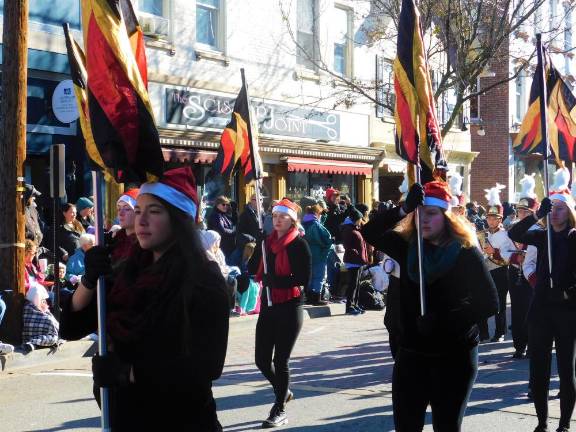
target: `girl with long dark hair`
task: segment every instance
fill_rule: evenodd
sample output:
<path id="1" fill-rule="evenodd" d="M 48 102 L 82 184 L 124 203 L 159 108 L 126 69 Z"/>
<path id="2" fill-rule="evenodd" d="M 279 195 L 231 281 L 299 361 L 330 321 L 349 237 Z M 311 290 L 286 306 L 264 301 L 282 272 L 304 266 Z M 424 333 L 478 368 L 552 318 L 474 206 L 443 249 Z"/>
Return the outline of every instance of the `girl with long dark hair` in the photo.
<path id="1" fill-rule="evenodd" d="M 450 195 L 446 183 L 435 181 L 426 184 L 424 189 L 419 183 L 413 185 L 403 206 L 377 215 L 363 227 L 362 233 L 367 242 L 393 259 L 400 265 L 400 278 L 394 315 L 395 341 L 397 345 L 392 386 L 394 420 L 397 432 L 415 432 L 423 429 L 427 406 L 431 404 L 434 431 L 460 431 L 465 409 L 477 373 L 479 333 L 476 322 L 492 315 L 498 310 L 497 292 L 475 241 L 475 233 L 462 219 L 449 212 Z M 421 317 L 420 308 L 418 253 L 414 209 L 420 207 L 420 227 L 423 239 L 423 276 L 426 293 L 424 301 L 426 313 Z"/>
<path id="2" fill-rule="evenodd" d="M 111 422 L 114 431 L 161 430 L 177 429 L 211 432 L 221 430 L 212 393 L 212 381 L 219 377 L 223 368 L 227 345 L 229 309 L 225 283 L 216 263 L 208 261 L 194 225 L 198 204 L 193 175 L 189 166 L 168 171 L 159 182 L 142 184 L 135 208 L 135 230 L 138 241 L 127 260 L 107 286 L 106 305 L 107 309 L 106 328 L 109 344 L 109 354 L 93 357 L 95 395 L 100 387 L 109 387 Z M 97 246 L 87 252 L 85 261 L 86 271 L 79 287 L 63 309 L 61 333 L 67 340 L 80 338 L 96 330 L 95 289 L 98 277 L 110 274 L 111 266 L 107 250 Z"/>
<path id="3" fill-rule="evenodd" d="M 530 355 L 530 387 L 538 419 L 538 425 L 534 432 L 547 432 L 548 398 L 552 352 L 552 346 L 555 345 L 560 387 L 560 420 L 557 432 L 568 432 L 576 398 L 575 362 L 576 358 L 576 238 L 574 201 L 568 191 L 552 192 L 550 198 L 544 198 L 535 214 L 526 217 L 514 225 L 508 233 L 511 239 L 522 244 L 537 246 L 536 283 L 528 318 L 528 332 Z M 552 231 L 552 271 L 549 270 L 548 260 L 547 233 L 543 230 L 530 230 L 531 227 L 549 214 Z"/>
<path id="4" fill-rule="evenodd" d="M 273 387 L 275 395 L 275 402 L 268 417 L 262 424 L 262 428 L 271 428 L 287 424 L 285 405 L 294 397 L 289 388 L 290 380 L 289 359 L 301 329 L 303 321 L 301 294 L 303 287 L 309 283 L 311 271 L 311 254 L 307 242 L 301 237 L 297 227 L 297 216 L 299 208 L 295 203 L 285 198 L 272 208 L 274 232 L 266 239 L 267 274 L 263 272 L 263 261 L 257 276 L 257 280 L 262 280 L 264 286 L 261 299 L 261 309 L 256 328 L 256 338 L 255 357 L 256 365 Z M 271 306 L 268 305 L 268 291 L 270 294 Z"/>

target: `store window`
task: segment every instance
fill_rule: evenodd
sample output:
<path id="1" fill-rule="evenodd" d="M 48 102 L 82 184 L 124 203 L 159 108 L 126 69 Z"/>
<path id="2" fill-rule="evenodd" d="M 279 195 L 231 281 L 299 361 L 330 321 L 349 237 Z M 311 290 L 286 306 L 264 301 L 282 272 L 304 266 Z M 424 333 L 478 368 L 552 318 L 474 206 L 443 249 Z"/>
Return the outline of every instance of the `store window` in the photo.
<path id="1" fill-rule="evenodd" d="M 44 0 L 29 0 L 29 17 L 30 21 L 57 27 L 60 31 L 63 22 L 68 22 L 72 28 L 80 29 L 80 0 L 59 0 L 55 2 Z M 4 0 L 0 0 L 0 16 L 3 15 Z"/>
<path id="2" fill-rule="evenodd" d="M 315 60 L 317 57 L 318 44 L 317 27 L 317 7 L 316 0 L 297 0 L 297 63 L 300 65 L 312 70 L 316 69 Z"/>
<path id="3" fill-rule="evenodd" d="M 289 172 L 287 180 L 287 197 L 295 201 L 299 201 L 303 196 L 313 196 L 324 199 L 325 190 L 331 187 L 339 190 L 343 194 L 348 195 L 354 204 L 357 198 L 356 191 L 356 176 L 352 175 L 340 174 L 309 173 L 305 172 Z"/>
<path id="4" fill-rule="evenodd" d="M 223 38 L 221 34 L 223 31 L 221 25 L 221 4 L 220 0 L 197 0 L 196 19 L 196 38 L 197 42 L 215 50 L 220 50 L 221 48 Z"/>

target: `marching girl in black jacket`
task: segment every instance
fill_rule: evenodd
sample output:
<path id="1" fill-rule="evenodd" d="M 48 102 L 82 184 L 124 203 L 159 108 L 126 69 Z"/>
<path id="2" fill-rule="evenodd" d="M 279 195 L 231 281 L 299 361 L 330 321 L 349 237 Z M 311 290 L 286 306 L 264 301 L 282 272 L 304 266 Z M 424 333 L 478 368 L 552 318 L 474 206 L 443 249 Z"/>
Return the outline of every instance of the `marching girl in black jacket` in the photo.
<path id="1" fill-rule="evenodd" d="M 178 430 L 214 432 L 222 430 L 217 418 L 215 402 L 212 393 L 212 382 L 220 376 L 224 365 L 227 343 L 229 310 L 225 283 L 216 264 L 208 261 L 197 234 L 194 221 L 198 207 L 193 175 L 190 166 L 167 171 L 160 182 L 143 184 L 135 206 L 135 230 L 138 241 L 113 282 L 107 285 L 106 308 L 106 329 L 109 342 L 109 355 L 94 357 L 92 366 L 96 396 L 100 387 L 109 387 L 112 431 Z M 95 247 L 87 252 L 85 259 L 86 272 L 79 287 L 63 309 L 61 331 L 65 339 L 78 339 L 96 330 L 95 288 L 98 277 L 111 273 L 111 262 L 104 247 Z"/>
<path id="2" fill-rule="evenodd" d="M 398 207 L 376 216 L 363 227 L 362 233 L 367 242 L 399 263 L 401 271 L 395 315 L 395 332 L 398 345 L 393 374 L 393 407 L 396 432 L 422 431 L 427 407 L 431 404 L 434 430 L 443 432 L 460 431 L 465 409 L 477 373 L 479 333 L 476 322 L 493 315 L 498 309 L 497 293 L 480 251 L 475 245 L 475 234 L 459 219 L 448 212 L 450 195 L 444 182 L 427 183 L 424 190 L 418 183 L 413 185 L 402 208 Z M 422 206 L 420 214 L 423 243 L 423 256 L 426 314 L 420 315 L 419 278 L 416 235 L 413 212 L 417 206 Z"/>
<path id="3" fill-rule="evenodd" d="M 285 198 L 272 208 L 274 232 L 266 239 L 267 274 L 263 274 L 263 264 L 262 262 L 256 280 L 262 280 L 264 286 L 261 299 L 261 309 L 256 328 L 255 359 L 258 368 L 274 388 L 275 402 L 268 417 L 262 424 L 262 428 L 271 428 L 283 425 L 288 422 L 284 406 L 294 397 L 289 389 L 290 377 L 288 362 L 303 323 L 303 315 L 301 297 L 302 287 L 308 284 L 311 272 L 311 253 L 307 243 L 301 236 L 296 225 L 298 208 L 296 204 Z M 269 289 L 272 306 L 268 306 L 267 286 Z"/>
<path id="4" fill-rule="evenodd" d="M 544 198 L 535 216 L 528 216 L 513 226 L 509 231 L 509 237 L 516 242 L 536 246 L 538 252 L 537 260 L 535 292 L 528 318 L 530 359 L 530 386 L 539 423 L 534 432 L 547 432 L 548 406 L 548 397 L 552 351 L 553 344 L 555 345 L 560 386 L 560 421 L 557 431 L 561 432 L 568 431 L 576 399 L 576 380 L 575 376 L 576 344 L 576 238 L 574 202 L 568 191 L 552 193 L 551 198 Z M 548 263 L 547 232 L 529 228 L 550 213 L 552 233 L 552 272 L 550 273 Z M 552 288 L 549 284 L 552 277 Z"/>

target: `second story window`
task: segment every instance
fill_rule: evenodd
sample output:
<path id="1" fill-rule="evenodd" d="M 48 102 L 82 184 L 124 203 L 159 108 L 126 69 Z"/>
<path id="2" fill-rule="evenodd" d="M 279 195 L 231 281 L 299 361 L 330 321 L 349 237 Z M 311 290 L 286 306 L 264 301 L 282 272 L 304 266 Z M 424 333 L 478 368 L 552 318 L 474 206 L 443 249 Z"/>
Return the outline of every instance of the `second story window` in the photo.
<path id="1" fill-rule="evenodd" d="M 145 36 L 154 39 L 160 39 L 167 40 L 169 37 L 168 0 L 137 0 L 134 2 L 137 9 L 137 13 L 140 25 Z"/>
<path id="2" fill-rule="evenodd" d="M 317 22 L 316 17 L 317 15 L 316 0 L 298 0 L 297 3 L 297 63 L 309 69 L 316 69 L 315 62 L 317 55 Z"/>
<path id="3" fill-rule="evenodd" d="M 376 56 L 376 117 L 381 118 L 393 115 L 395 107 L 394 81 L 392 60 L 386 58 L 381 56 Z"/>
<path id="4" fill-rule="evenodd" d="M 220 24 L 220 18 L 221 7 L 220 0 L 197 0 L 196 17 L 196 41 L 212 49 L 217 50 L 221 49 Z"/>
<path id="5" fill-rule="evenodd" d="M 351 34 L 352 32 L 350 15 L 348 10 L 336 7 L 334 10 L 335 16 L 334 22 L 336 29 L 335 33 L 334 52 L 334 72 L 335 72 L 343 76 L 351 76 L 351 63 L 352 43 Z"/>
<path id="6" fill-rule="evenodd" d="M 514 121 L 517 123 L 521 123 L 523 119 L 525 112 L 525 79 L 524 72 L 520 72 L 515 81 L 515 117 Z"/>

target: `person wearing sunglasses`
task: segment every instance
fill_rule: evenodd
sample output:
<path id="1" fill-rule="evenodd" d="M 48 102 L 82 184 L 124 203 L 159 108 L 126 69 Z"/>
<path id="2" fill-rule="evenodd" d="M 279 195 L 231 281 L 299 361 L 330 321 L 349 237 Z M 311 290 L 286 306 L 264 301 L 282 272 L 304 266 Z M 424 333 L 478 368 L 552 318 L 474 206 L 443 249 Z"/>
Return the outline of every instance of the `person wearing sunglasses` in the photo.
<path id="1" fill-rule="evenodd" d="M 235 248 L 236 227 L 230 215 L 231 205 L 230 200 L 224 196 L 218 196 L 215 201 L 213 209 L 208 220 L 208 229 L 215 231 L 221 235 L 221 242 L 220 247 L 226 258 L 228 258 Z"/>

